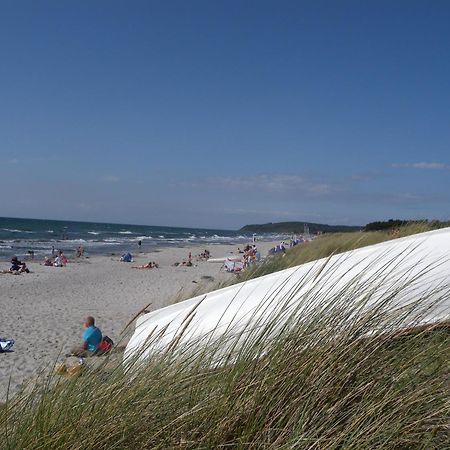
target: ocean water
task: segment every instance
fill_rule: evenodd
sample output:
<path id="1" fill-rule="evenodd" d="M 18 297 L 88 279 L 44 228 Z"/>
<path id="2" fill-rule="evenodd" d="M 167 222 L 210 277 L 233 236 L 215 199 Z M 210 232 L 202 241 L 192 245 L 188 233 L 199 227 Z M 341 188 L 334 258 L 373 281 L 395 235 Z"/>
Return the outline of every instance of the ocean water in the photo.
<path id="1" fill-rule="evenodd" d="M 141 251 L 150 251 L 158 247 L 171 246 L 186 246 L 190 244 L 203 244 L 207 246 L 219 243 L 242 244 L 249 242 L 253 236 L 229 230 L 222 230 L 152 226 L 100 223 L 10 218 L 0 218 L 0 260 L 9 259 L 15 255 L 21 258 L 28 256 L 28 251 L 32 250 L 35 254 L 35 258 L 50 254 L 53 248 L 62 250 L 69 256 L 74 253 L 79 245 L 83 245 L 86 254 L 101 254 L 122 253 L 128 250 L 132 253 L 138 249 L 138 241 L 142 242 Z"/>

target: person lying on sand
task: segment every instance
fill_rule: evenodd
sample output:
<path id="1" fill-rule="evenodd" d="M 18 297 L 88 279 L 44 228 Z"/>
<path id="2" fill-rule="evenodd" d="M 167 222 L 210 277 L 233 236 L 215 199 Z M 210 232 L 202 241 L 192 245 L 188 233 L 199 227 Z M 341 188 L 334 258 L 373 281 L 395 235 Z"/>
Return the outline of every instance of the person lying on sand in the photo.
<path id="1" fill-rule="evenodd" d="M 184 261 L 180 263 L 179 262 L 175 262 L 173 265 L 173 266 L 178 267 L 185 266 L 189 267 L 193 265 L 191 261 Z"/>
<path id="2" fill-rule="evenodd" d="M 82 337 L 83 341 L 81 346 L 75 347 L 71 350 L 70 356 L 87 357 L 95 355 L 102 340 L 102 333 L 100 329 L 95 326 L 95 319 L 91 316 L 87 316 L 84 321 L 84 326 L 85 328 Z"/>
<path id="3" fill-rule="evenodd" d="M 136 266 L 132 266 L 132 268 L 137 269 L 149 269 L 156 268 L 160 267 L 154 262 L 150 262 L 144 265 Z"/>

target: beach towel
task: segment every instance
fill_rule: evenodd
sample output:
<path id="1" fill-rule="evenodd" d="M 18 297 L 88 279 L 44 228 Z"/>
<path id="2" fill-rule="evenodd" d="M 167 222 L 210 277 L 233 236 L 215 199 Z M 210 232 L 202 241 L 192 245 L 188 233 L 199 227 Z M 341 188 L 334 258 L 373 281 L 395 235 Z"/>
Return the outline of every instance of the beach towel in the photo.
<path id="1" fill-rule="evenodd" d="M 14 343 L 14 340 L 12 339 L 8 339 L 0 338 L 0 352 L 9 351 L 12 347 Z"/>
<path id="2" fill-rule="evenodd" d="M 244 265 L 242 262 L 230 260 L 231 259 L 227 259 L 224 263 L 225 268 L 227 272 L 237 273 L 243 269 Z"/>

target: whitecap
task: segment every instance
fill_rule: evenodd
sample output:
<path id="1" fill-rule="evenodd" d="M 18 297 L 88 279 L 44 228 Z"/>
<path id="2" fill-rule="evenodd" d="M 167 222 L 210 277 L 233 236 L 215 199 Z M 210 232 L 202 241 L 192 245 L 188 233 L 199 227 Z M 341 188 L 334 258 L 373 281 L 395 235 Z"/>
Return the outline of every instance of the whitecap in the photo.
<path id="1" fill-rule="evenodd" d="M 34 233 L 31 231 L 22 230 L 16 229 L 12 229 L 4 228 L 1 230 L 10 232 L 15 233 Z"/>

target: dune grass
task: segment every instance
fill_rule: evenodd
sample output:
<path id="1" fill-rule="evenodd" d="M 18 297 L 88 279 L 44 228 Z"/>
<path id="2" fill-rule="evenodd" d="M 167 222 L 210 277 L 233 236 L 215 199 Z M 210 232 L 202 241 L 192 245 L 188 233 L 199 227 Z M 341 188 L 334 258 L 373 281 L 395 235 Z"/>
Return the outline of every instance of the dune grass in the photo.
<path id="1" fill-rule="evenodd" d="M 450 413 L 450 380 L 449 375 L 450 345 L 449 322 L 399 331 L 398 326 L 407 315 L 420 319 L 428 310 L 427 298 L 413 299 L 413 306 L 407 310 L 395 311 L 391 307 L 406 286 L 398 286 L 386 295 L 379 307 L 366 310 L 357 303 L 348 303 L 349 289 L 336 293 L 331 305 L 290 314 L 286 327 L 277 328 L 277 316 L 254 332 L 250 329 L 231 359 L 223 359 L 223 350 L 235 336 L 233 331 L 206 346 L 198 342 L 185 346 L 172 345 L 171 350 L 153 357 L 143 365 L 136 360 L 124 365 L 119 361 L 105 359 L 102 366 L 86 370 L 79 378 L 50 380 L 47 384 L 37 384 L 31 393 L 18 395 L 0 409 L 0 449 L 319 449 L 449 449 Z M 320 257 L 331 251 L 344 251 L 345 247 L 383 238 L 378 235 L 358 238 L 341 237 L 334 244 L 324 237 L 320 243 Z M 319 244 L 313 242 L 304 247 L 269 263 L 279 270 L 298 258 L 312 257 L 312 253 L 298 256 Z M 439 301 L 448 301 L 449 286 L 442 286 L 439 292 Z M 323 296 L 320 285 L 314 295 Z"/>
<path id="2" fill-rule="evenodd" d="M 371 231 L 367 232 L 363 231 L 356 232 L 324 234 L 314 240 L 290 249 L 284 254 L 278 254 L 267 258 L 264 264 L 256 265 L 239 275 L 235 281 L 239 282 L 312 261 L 348 251 L 416 234 L 434 230 L 439 227 L 439 223 L 423 221 L 401 227 L 396 230 L 380 231 Z"/>

